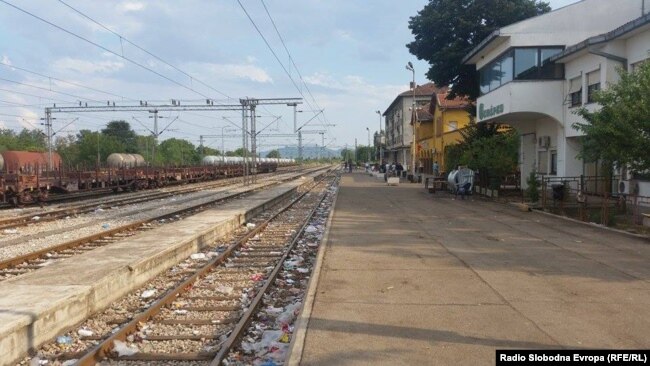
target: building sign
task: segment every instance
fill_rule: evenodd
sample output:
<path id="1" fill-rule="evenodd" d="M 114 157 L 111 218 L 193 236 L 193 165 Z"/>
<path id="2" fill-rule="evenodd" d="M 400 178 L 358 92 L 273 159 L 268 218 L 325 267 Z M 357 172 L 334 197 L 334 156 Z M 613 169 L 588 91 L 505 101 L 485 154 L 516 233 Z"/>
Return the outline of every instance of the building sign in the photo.
<path id="1" fill-rule="evenodd" d="M 479 108 L 478 114 L 479 116 L 479 120 L 483 120 L 489 118 L 494 117 L 498 115 L 503 114 L 505 110 L 504 104 L 500 104 L 496 106 L 490 106 L 490 107 L 486 109 L 483 103 L 480 103 Z"/>

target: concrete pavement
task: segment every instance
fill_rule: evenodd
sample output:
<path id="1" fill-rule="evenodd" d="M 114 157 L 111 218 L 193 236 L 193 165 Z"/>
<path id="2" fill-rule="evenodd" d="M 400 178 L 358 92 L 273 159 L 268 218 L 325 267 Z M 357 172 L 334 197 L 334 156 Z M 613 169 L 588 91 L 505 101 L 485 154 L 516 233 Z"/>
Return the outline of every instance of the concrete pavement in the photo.
<path id="1" fill-rule="evenodd" d="M 302 353 L 302 365 L 493 365 L 496 348 L 650 348 L 650 242 L 534 213 L 525 213 L 504 205 L 471 200 L 453 200 L 446 194 L 429 195 L 420 185 L 404 183 L 397 187 L 389 187 L 375 178 L 353 173 L 343 176 Z"/>

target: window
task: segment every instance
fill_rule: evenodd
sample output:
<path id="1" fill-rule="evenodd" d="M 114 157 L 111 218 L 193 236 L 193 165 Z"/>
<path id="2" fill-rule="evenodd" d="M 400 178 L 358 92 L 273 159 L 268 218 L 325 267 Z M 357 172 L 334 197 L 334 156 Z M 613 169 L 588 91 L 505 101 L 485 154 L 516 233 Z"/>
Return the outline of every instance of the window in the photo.
<path id="1" fill-rule="evenodd" d="M 538 49 L 534 48 L 523 48 L 519 49 L 515 49 L 515 56 L 514 71 L 515 79 L 532 79 L 537 76 L 538 66 Z"/>
<path id="2" fill-rule="evenodd" d="M 548 152 L 546 151 L 539 151 L 538 154 L 538 173 L 543 174 L 548 174 Z"/>
<path id="3" fill-rule="evenodd" d="M 557 175 L 557 151 L 551 151 L 551 169 L 550 174 L 555 175 Z"/>
<path id="4" fill-rule="evenodd" d="M 600 90 L 600 70 L 596 70 L 587 74 L 588 84 L 587 102 L 589 103 L 593 103 L 595 102 L 594 98 L 594 94 L 598 91 Z"/>
<path id="5" fill-rule="evenodd" d="M 570 107 L 582 106 L 582 77 L 577 77 L 570 80 L 569 94 L 570 100 Z"/>
<path id="6" fill-rule="evenodd" d="M 551 63 L 548 59 L 563 50 L 561 47 L 543 47 L 539 48 L 514 48 L 509 50 L 493 61 L 483 67 L 480 71 L 480 90 L 483 95 L 513 80 L 528 80 L 561 79 L 564 77 L 564 65 Z"/>

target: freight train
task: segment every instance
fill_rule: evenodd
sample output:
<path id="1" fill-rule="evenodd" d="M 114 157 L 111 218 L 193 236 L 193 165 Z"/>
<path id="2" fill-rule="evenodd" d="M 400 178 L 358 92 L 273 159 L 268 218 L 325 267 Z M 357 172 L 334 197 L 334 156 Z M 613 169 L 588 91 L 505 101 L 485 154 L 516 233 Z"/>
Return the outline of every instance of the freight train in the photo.
<path id="1" fill-rule="evenodd" d="M 103 191 L 112 192 L 157 188 L 169 185 L 212 180 L 228 177 L 242 176 L 244 163 L 242 157 L 204 157 L 202 165 L 196 166 L 166 167 L 155 167 L 148 164 L 140 154 L 123 154 L 115 153 L 108 156 L 106 163 L 91 170 L 82 170 L 66 169 L 59 154 L 52 152 L 51 163 L 52 169 L 48 169 L 48 153 L 21 151 L 0 151 L 0 202 L 18 205 L 47 202 L 51 195 L 69 195 L 81 192 Z M 293 165 L 293 159 L 276 159 L 260 158 L 257 163 L 257 172 L 262 173 L 274 172 L 279 166 Z M 251 164 L 249 159 L 247 164 Z"/>

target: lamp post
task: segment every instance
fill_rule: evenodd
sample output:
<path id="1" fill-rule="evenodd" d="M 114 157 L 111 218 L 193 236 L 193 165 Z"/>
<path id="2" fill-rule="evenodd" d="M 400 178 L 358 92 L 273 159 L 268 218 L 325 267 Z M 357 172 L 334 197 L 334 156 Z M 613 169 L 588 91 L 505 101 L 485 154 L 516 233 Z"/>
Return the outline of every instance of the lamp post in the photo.
<path id="1" fill-rule="evenodd" d="M 383 161 L 383 156 L 382 141 L 381 136 L 382 138 L 382 115 L 380 110 L 377 110 L 376 112 L 379 116 L 379 137 L 378 141 L 379 147 L 379 164 L 381 165 Z"/>
<path id="2" fill-rule="evenodd" d="M 413 90 L 412 115 L 412 128 L 413 134 L 411 148 L 411 170 L 413 177 L 413 181 L 415 181 L 415 173 L 416 169 L 415 160 L 416 134 L 416 130 L 415 126 L 417 118 L 416 106 L 415 91 L 416 86 L 415 81 L 415 73 L 413 65 L 410 61 L 406 64 L 406 69 L 412 72 L 413 78 L 412 86 Z"/>

